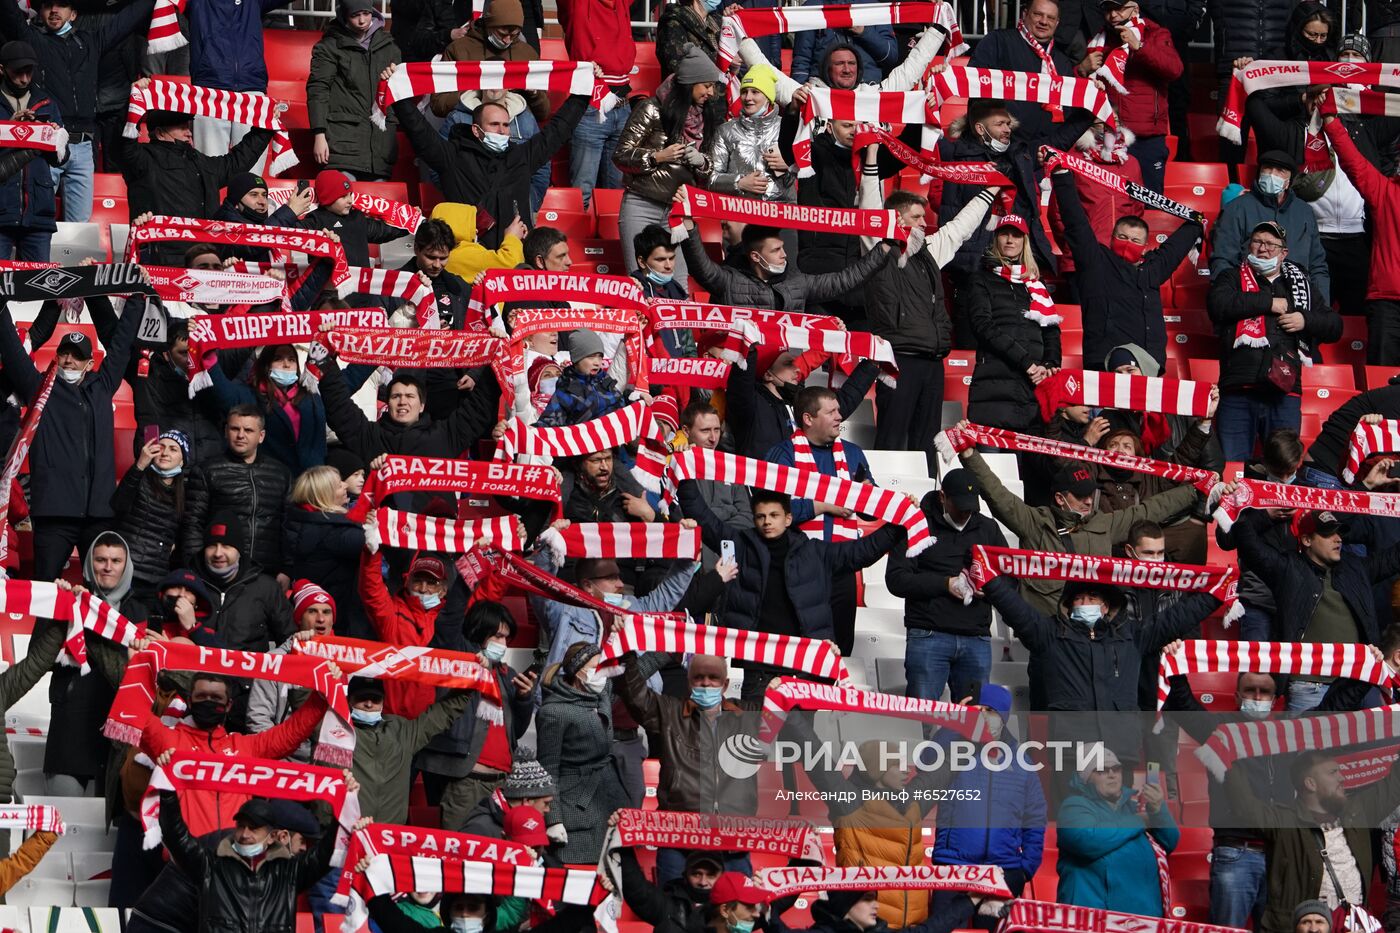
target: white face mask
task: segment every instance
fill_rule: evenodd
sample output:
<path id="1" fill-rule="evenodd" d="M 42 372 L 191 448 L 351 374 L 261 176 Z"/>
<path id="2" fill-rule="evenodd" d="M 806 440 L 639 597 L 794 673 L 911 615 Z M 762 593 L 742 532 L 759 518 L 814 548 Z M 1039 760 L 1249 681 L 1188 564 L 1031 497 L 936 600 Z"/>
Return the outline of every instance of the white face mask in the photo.
<path id="1" fill-rule="evenodd" d="M 488 149 L 497 152 L 504 152 L 509 145 L 510 139 L 508 135 L 483 131 L 482 140 Z"/>
<path id="2" fill-rule="evenodd" d="M 963 531 L 970 522 L 972 516 L 970 515 L 960 523 L 954 520 L 945 510 L 943 514 L 948 523 L 953 526 L 957 531 Z"/>
<path id="3" fill-rule="evenodd" d="M 451 922 L 451 927 L 454 933 L 482 933 L 484 921 L 480 918 L 454 918 Z"/>
<path id="4" fill-rule="evenodd" d="M 760 266 L 768 273 L 772 275 L 779 275 L 785 272 L 787 264 L 777 265 L 770 264 L 760 259 Z"/>
<path id="5" fill-rule="evenodd" d="M 606 686 L 608 679 L 597 667 L 585 677 L 585 684 L 590 691 L 596 694 L 601 694 Z"/>
<path id="6" fill-rule="evenodd" d="M 989 135 L 986 139 L 986 144 L 993 152 L 998 154 L 1006 152 L 1009 148 L 1009 141 L 1002 141 L 994 138 Z"/>
<path id="7" fill-rule="evenodd" d="M 1244 699 L 1240 701 L 1240 711 L 1252 719 L 1262 719 L 1267 717 L 1272 710 L 1273 703 L 1269 700 Z"/>
<path id="8" fill-rule="evenodd" d="M 57 371 L 58 375 L 68 384 L 75 385 L 79 383 L 85 375 L 85 370 L 72 370 L 60 368 Z"/>
<path id="9" fill-rule="evenodd" d="M 238 855 L 244 858 L 253 858 L 262 854 L 266 848 L 266 842 L 259 842 L 248 845 L 242 845 L 237 843 L 233 843 L 233 848 Z"/>

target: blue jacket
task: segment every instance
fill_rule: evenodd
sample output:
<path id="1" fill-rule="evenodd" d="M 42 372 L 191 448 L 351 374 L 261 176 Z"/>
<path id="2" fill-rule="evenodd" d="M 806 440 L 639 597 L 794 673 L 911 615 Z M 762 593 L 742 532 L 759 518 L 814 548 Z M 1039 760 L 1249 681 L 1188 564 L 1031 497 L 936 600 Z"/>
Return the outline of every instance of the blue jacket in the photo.
<path id="1" fill-rule="evenodd" d="M 287 5 L 290 0 L 189 0 L 186 7 L 190 37 L 190 78 L 193 85 L 243 92 L 266 92 L 268 79 L 264 55 L 262 18 L 273 10 Z"/>
<path id="2" fill-rule="evenodd" d="M 1136 791 L 1126 787 L 1116 806 L 1106 801 L 1077 776 L 1070 784 L 1078 792 L 1065 800 L 1058 814 L 1059 882 L 1056 900 L 1066 904 L 1118 911 L 1153 917 L 1164 916 L 1156 860 L 1147 832 L 1170 854 L 1178 843 L 1181 835 L 1166 805 L 1150 816 L 1146 832 L 1143 818 L 1137 811 Z"/>
<path id="3" fill-rule="evenodd" d="M 859 83 L 878 84 L 900 62 L 901 52 L 891 25 L 866 26 L 858 37 L 844 29 L 811 30 L 795 33 L 791 76 L 800 83 L 804 83 L 813 76 L 827 85 L 826 57 L 833 46 L 849 44 L 855 49 L 860 69 Z M 805 5 L 816 6 L 822 4 L 823 0 L 806 0 Z M 778 63 L 778 58 L 771 58 L 771 62 Z"/>
<path id="4" fill-rule="evenodd" d="M 948 789 L 950 793 L 940 801 L 932 862 L 945 865 L 997 865 L 1003 868 L 1014 893 L 1020 892 L 1013 882 L 1023 883 L 1036 873 L 1041 864 L 1047 812 L 1045 797 L 1036 773 L 1015 766 L 993 771 L 979 763 L 974 768 L 957 771 Z M 1003 731 L 1002 739 L 1015 748 L 1015 739 Z M 958 791 L 971 791 L 966 800 L 960 797 Z"/>
<path id="5" fill-rule="evenodd" d="M 864 451 L 855 444 L 843 438 L 843 450 L 850 478 L 853 482 L 875 482 Z M 810 444 L 812 459 L 819 474 L 836 476 L 833 446 L 824 447 Z M 789 438 L 770 449 L 764 459 L 785 466 L 795 466 L 793 442 Z M 816 518 L 812 500 L 793 498 L 791 505 L 794 527 L 799 526 Z M 823 515 L 825 529 L 823 540 L 831 542 L 833 515 Z"/>
<path id="6" fill-rule="evenodd" d="M 555 393 L 537 422 L 539 427 L 554 427 L 580 424 L 604 416 L 625 406 L 624 394 L 604 369 L 591 376 L 584 376 L 571 364 L 559 377 Z"/>
<path id="7" fill-rule="evenodd" d="M 281 405 L 272 404 L 249 384 L 229 379 L 218 365 L 209 369 L 213 382 L 212 387 L 220 406 L 226 411 L 240 404 L 256 405 L 265 414 L 266 434 L 263 449 L 268 455 L 286 465 L 295 477 L 309 468 L 324 464 L 327 450 L 325 408 L 320 396 L 303 388 L 297 394 L 295 405 L 300 413 L 300 430 L 294 434 L 291 422 Z"/>
<path id="8" fill-rule="evenodd" d="M 32 158 L 21 171 L 0 184 L 0 226 L 21 226 L 31 230 L 56 232 L 56 201 L 51 169 L 52 162 L 45 158 Z M 56 101 L 48 92 L 32 83 L 29 90 L 30 108 L 34 110 L 40 121 L 62 124 L 63 120 Z M 12 120 L 14 112 L 7 99 L 0 97 L 0 120 Z"/>

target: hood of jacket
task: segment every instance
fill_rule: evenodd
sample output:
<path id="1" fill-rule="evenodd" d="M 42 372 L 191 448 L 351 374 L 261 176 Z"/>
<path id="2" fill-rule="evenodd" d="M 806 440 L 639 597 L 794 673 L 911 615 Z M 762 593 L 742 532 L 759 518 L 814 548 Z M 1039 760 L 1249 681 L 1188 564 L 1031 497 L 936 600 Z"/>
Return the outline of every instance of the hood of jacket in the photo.
<path id="1" fill-rule="evenodd" d="M 1072 791 L 1085 797 L 1097 805 L 1116 811 L 1126 809 L 1130 806 L 1136 808 L 1135 800 L 1138 791 L 1125 782 L 1120 797 L 1116 803 L 1110 802 L 1101 796 L 1096 789 L 1076 773 L 1069 781 L 1069 786 Z"/>
<path id="2" fill-rule="evenodd" d="M 130 549 L 124 538 L 115 531 L 104 531 L 95 538 L 83 558 L 82 570 L 84 585 L 111 606 L 117 607 L 130 591 L 134 574 L 134 563 L 131 558 Z M 93 565 L 94 553 L 97 546 L 121 546 L 127 558 L 122 575 L 117 585 L 106 592 L 96 585 Z"/>
<path id="3" fill-rule="evenodd" d="M 1134 343 L 1129 343 L 1116 346 L 1105 356 L 1104 366 L 1106 370 L 1109 358 L 1118 350 L 1125 350 L 1132 355 L 1143 375 L 1149 377 L 1161 376 L 1159 364 L 1145 349 Z"/>
<path id="4" fill-rule="evenodd" d="M 505 107 L 512 122 L 527 108 L 527 103 L 524 97 L 513 91 L 509 91 L 504 97 L 495 102 Z M 473 110 L 484 102 L 481 91 L 477 90 L 469 90 L 463 92 L 460 97 L 460 104 L 469 111 Z"/>
<path id="5" fill-rule="evenodd" d="M 433 207 L 430 219 L 442 220 L 451 228 L 457 245 L 477 242 L 477 207 L 473 205 L 453 202 L 441 202 Z"/>

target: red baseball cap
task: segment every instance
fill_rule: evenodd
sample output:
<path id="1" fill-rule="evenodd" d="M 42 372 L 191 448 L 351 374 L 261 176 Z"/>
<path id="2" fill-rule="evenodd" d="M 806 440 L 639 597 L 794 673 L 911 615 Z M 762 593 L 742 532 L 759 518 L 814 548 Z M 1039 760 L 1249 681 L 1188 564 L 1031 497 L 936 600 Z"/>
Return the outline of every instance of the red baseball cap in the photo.
<path id="1" fill-rule="evenodd" d="M 1002 217 L 997 224 L 996 231 L 1009 227 L 1018 230 L 1024 235 L 1029 235 L 1029 227 L 1027 222 L 1021 215 L 1015 214 L 1009 214 Z"/>
<path id="2" fill-rule="evenodd" d="M 527 804 L 506 808 L 504 823 L 504 829 L 506 840 L 534 847 L 548 846 L 549 842 L 544 818 L 536 808 Z"/>
<path id="3" fill-rule="evenodd" d="M 440 581 L 447 581 L 446 567 L 441 559 L 429 556 L 420 556 L 411 563 L 408 574 L 410 578 L 416 576 L 427 576 Z"/>
<path id="4" fill-rule="evenodd" d="M 711 903 L 716 905 L 734 902 L 749 904 L 767 904 L 773 900 L 772 893 L 753 884 L 749 877 L 739 872 L 729 871 L 720 875 L 711 890 Z"/>

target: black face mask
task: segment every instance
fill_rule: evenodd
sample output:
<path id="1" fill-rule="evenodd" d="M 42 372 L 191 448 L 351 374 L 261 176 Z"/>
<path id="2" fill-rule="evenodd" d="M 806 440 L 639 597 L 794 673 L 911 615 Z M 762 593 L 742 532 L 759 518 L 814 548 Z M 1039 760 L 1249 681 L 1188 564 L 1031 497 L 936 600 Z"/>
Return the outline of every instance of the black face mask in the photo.
<path id="1" fill-rule="evenodd" d="M 794 405 L 803 386 L 793 383 L 787 383 L 777 386 L 777 391 L 780 398 L 789 406 Z"/>
<path id="2" fill-rule="evenodd" d="M 262 223 L 266 221 L 268 214 L 266 211 L 258 211 L 240 202 L 237 204 L 237 211 L 244 216 L 256 222 Z"/>
<path id="3" fill-rule="evenodd" d="M 202 729 L 211 730 L 224 723 L 227 711 L 223 703 L 211 700 L 202 700 L 190 703 L 190 714 L 196 726 Z"/>

